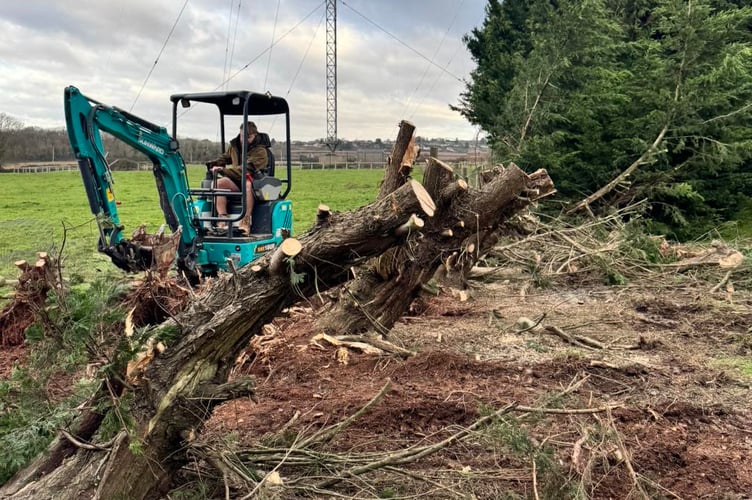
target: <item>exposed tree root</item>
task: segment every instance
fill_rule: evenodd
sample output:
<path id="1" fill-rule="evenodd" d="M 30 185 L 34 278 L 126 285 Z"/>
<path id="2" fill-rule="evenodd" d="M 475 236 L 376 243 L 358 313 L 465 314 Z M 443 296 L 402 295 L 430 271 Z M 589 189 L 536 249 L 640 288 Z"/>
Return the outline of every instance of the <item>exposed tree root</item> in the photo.
<path id="1" fill-rule="evenodd" d="M 32 265 L 24 260 L 18 261 L 14 265 L 23 272 L 17 281 L 12 301 L 0 313 L 0 347 L 8 347 L 22 344 L 24 340 L 24 331 L 35 321 L 37 313 L 44 303 L 50 290 L 57 288 L 60 284 L 56 260 L 44 252 L 39 252 L 37 262 Z"/>
<path id="2" fill-rule="evenodd" d="M 147 273 L 143 279 L 133 283 L 133 287 L 124 302 L 125 307 L 129 312 L 135 328 L 151 324 L 155 325 L 175 316 L 186 306 L 193 297 L 194 292 L 190 289 L 181 285 L 173 279 L 165 278 L 153 273 Z"/>

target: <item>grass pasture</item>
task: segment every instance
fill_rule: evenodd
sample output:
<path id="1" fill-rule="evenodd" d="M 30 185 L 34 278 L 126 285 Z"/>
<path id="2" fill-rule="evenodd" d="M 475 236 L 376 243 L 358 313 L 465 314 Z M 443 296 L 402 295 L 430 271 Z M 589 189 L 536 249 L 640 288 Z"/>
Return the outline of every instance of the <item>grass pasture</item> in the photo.
<path id="1" fill-rule="evenodd" d="M 44 251 L 57 255 L 64 246 L 63 255 L 67 276 L 81 275 L 85 280 L 99 273 L 121 272 L 110 263 L 109 258 L 96 252 L 97 228 L 90 210 L 80 175 L 77 171 L 33 174 L 3 174 L 0 178 L 0 277 L 14 278 L 18 275 L 13 262 L 22 259 L 36 261 L 36 252 Z M 324 202 L 334 211 L 348 211 L 371 202 L 376 194 L 384 170 L 295 170 L 293 174 L 292 190 L 288 198 L 293 201 L 293 233 L 300 234 L 309 228 L 315 219 L 317 206 Z M 114 171 L 115 195 L 120 202 L 119 215 L 128 235 L 142 223 L 147 223 L 147 230 L 154 231 L 164 222 L 153 177 L 149 171 Z M 205 172 L 204 166 L 189 166 L 189 181 L 192 187 L 198 186 Z"/>

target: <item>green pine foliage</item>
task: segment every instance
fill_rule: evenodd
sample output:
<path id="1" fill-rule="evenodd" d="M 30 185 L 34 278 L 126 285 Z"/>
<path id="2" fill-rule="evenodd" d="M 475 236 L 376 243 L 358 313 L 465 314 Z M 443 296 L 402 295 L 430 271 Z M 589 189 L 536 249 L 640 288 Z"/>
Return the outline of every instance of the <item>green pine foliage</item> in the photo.
<path id="1" fill-rule="evenodd" d="M 690 238 L 736 216 L 752 194 L 752 8 L 749 3 L 718 0 L 504 0 L 490 0 L 483 25 L 466 36 L 465 41 L 477 65 L 456 109 L 487 132 L 498 162 L 514 162 L 526 169 L 547 168 L 563 201 L 574 202 L 599 189 L 640 159 L 632 175 L 602 201 L 615 207 L 646 198 L 651 202 L 649 215 L 657 227 L 679 238 Z"/>
<path id="2" fill-rule="evenodd" d="M 51 292 L 43 309 L 38 312 L 38 319 L 25 333 L 31 352 L 30 361 L 22 368 L 16 368 L 9 379 L 0 381 L 0 447 L 3 457 L 0 461 L 0 484 L 4 483 L 18 470 L 48 446 L 60 428 L 66 428 L 78 412 L 76 407 L 89 398 L 101 381 L 97 375 L 87 377 L 85 367 L 98 365 L 105 371 L 111 364 L 110 359 L 116 359 L 113 340 L 122 336 L 124 312 L 120 305 L 125 287 L 120 283 L 102 279 L 87 285 L 79 285 Z M 127 408 L 120 408 L 118 421 L 111 426 L 120 429 Z M 104 412 L 114 404 L 108 399 L 97 403 Z"/>
<path id="3" fill-rule="evenodd" d="M 45 449 L 57 434 L 59 429 L 66 426 L 78 412 L 76 408 L 93 389 L 91 381 L 80 381 L 73 389 L 73 394 L 61 402 L 50 401 L 45 390 L 45 378 L 37 376 L 32 369 L 16 369 L 10 379 L 0 381 L 0 447 L 3 451 L 3 457 L 0 461 L 0 484 L 6 482 L 11 476 L 39 453 Z"/>
<path id="4" fill-rule="evenodd" d="M 38 313 L 38 320 L 25 332 L 27 341 L 34 344 L 34 354 L 39 365 L 67 369 L 74 368 L 94 358 L 106 356 L 102 348 L 115 332 L 121 332 L 125 312 L 120 301 L 128 287 L 122 282 L 102 279 L 51 292 L 44 309 Z"/>

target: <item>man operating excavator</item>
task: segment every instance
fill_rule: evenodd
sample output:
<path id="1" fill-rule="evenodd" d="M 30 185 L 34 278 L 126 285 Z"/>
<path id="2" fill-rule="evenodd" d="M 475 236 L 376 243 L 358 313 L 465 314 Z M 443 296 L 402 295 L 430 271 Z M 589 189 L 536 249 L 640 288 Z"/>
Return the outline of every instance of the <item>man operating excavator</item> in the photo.
<path id="1" fill-rule="evenodd" d="M 251 220 L 251 214 L 254 206 L 253 185 L 252 181 L 254 173 L 265 170 L 269 164 L 269 150 L 261 143 L 261 138 L 255 123 L 248 121 L 247 126 L 247 157 L 246 180 L 245 184 L 247 212 L 238 225 L 239 232 L 246 235 L 250 234 Z M 229 190 L 235 192 L 241 191 L 243 185 L 241 161 L 242 155 L 242 139 L 243 127 L 241 123 L 239 134 L 230 141 L 230 146 L 226 152 L 219 157 L 207 163 L 212 172 L 218 172 L 221 176 L 217 179 L 216 188 Z M 227 196 L 216 196 L 216 208 L 218 217 L 228 218 Z M 219 228 L 227 228 L 227 223 L 220 223 Z"/>

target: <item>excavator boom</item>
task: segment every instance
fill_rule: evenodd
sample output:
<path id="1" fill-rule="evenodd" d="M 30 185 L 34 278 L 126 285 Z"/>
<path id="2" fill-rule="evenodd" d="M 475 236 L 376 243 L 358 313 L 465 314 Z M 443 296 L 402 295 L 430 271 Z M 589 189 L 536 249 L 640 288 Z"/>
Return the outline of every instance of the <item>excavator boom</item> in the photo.
<path id="1" fill-rule="evenodd" d="M 98 250 L 108 255 L 116 266 L 130 272 L 167 267 L 177 255 L 178 267 L 190 273 L 195 273 L 195 260 L 198 223 L 194 219 L 195 208 L 189 194 L 185 164 L 179 150 L 178 142 L 168 134 L 166 129 L 118 108 L 107 106 L 82 94 L 77 88 L 70 86 L 64 90 L 64 106 L 68 137 L 79 166 L 91 211 L 95 215 L 99 230 Z M 103 130 L 150 158 L 165 221 L 174 234 L 168 238 L 161 234 L 149 235 L 142 230 L 136 232 L 131 239 L 124 237 L 114 193 L 114 181 L 106 159 L 101 134 Z"/>

